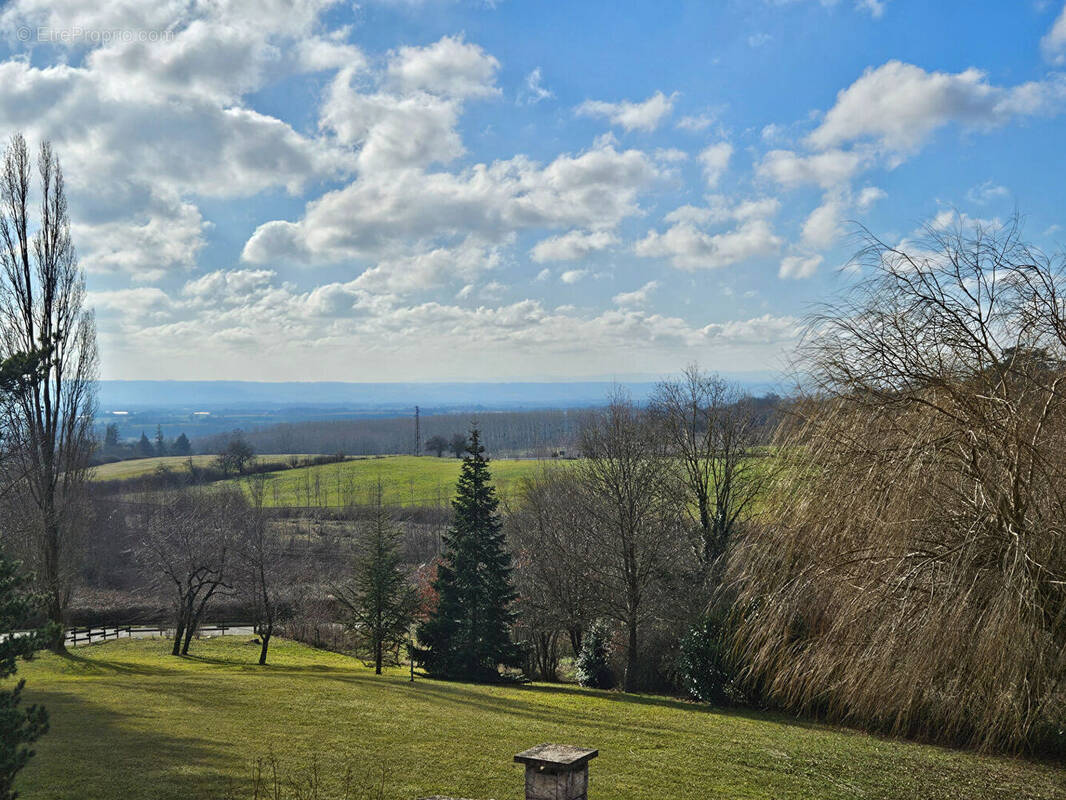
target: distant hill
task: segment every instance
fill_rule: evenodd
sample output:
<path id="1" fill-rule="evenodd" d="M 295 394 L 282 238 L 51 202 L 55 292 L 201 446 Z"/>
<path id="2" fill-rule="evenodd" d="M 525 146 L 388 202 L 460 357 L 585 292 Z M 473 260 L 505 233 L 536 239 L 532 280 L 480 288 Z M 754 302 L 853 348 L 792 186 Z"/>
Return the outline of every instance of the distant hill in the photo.
<path id="1" fill-rule="evenodd" d="M 425 416 L 459 414 L 469 421 L 471 412 L 514 412 L 546 409 L 565 410 L 599 406 L 616 386 L 623 386 L 638 403 L 646 399 L 654 388 L 653 381 L 616 383 L 605 381 L 570 382 L 390 383 L 194 381 L 107 381 L 100 381 L 98 427 L 116 423 L 121 439 L 134 442 L 143 433 L 152 438 L 158 425 L 169 441 L 181 433 L 198 440 L 240 428 L 253 431 L 284 423 L 305 423 L 332 420 L 364 420 L 410 416 L 417 404 Z M 773 389 L 770 373 L 740 373 L 726 376 L 757 395 Z M 397 452 L 348 441 L 350 452 Z M 321 442 L 312 452 L 335 452 L 341 446 Z M 273 452 L 293 452 L 286 446 L 280 450 L 270 447 Z"/>
<path id="2" fill-rule="evenodd" d="M 544 408 L 560 408 L 598 405 L 617 384 L 626 387 L 637 401 L 644 399 L 655 386 L 655 382 L 518 382 L 386 383 L 104 380 L 100 382 L 100 405 L 103 412 L 148 408 L 201 410 L 330 407 L 372 410 L 420 405 L 437 410 Z M 726 375 L 754 393 L 764 393 L 773 387 L 773 375 L 767 371 Z"/>

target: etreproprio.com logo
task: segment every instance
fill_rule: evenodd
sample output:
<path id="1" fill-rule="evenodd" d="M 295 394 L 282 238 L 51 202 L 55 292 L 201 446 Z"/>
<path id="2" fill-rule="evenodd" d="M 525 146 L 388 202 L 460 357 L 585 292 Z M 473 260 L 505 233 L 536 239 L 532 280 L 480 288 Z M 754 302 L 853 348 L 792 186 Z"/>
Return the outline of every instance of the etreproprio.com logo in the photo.
<path id="1" fill-rule="evenodd" d="M 64 28 L 20 26 L 16 31 L 17 39 L 22 42 L 48 43 L 70 45 L 74 44 L 105 45 L 115 43 L 152 42 L 169 42 L 174 38 L 174 32 L 170 30 L 120 29 L 93 29 L 77 27 Z"/>

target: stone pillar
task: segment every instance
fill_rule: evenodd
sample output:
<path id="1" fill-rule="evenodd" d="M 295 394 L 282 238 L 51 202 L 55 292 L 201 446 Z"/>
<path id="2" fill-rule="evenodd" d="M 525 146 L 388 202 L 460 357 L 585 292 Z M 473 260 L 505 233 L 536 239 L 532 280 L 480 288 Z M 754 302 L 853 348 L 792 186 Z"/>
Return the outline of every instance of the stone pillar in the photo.
<path id="1" fill-rule="evenodd" d="M 541 744 L 515 755 L 516 762 L 525 764 L 525 800 L 587 800 L 588 784 L 588 762 L 598 755 L 598 750 L 555 744 Z"/>

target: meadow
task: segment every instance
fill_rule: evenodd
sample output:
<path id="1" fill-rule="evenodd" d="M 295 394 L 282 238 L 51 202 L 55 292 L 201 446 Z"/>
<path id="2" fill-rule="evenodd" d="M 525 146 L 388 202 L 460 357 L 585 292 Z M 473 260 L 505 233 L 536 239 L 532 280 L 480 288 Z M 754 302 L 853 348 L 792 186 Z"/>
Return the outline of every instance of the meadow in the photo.
<path id="1" fill-rule="evenodd" d="M 237 637 L 195 642 L 190 658 L 171 658 L 163 640 L 124 641 L 81 648 L 63 657 L 45 653 L 20 668 L 29 700 L 48 705 L 53 729 L 38 743 L 37 754 L 19 780 L 26 800 L 123 798 L 127 800 L 246 797 L 254 761 L 274 754 L 288 779 L 316 763 L 327 784 L 351 765 L 356 776 L 376 781 L 386 772 L 386 797 L 401 800 L 438 794 L 516 800 L 522 796 L 522 776 L 512 754 L 539 742 L 553 741 L 599 748 L 601 756 L 592 762 L 590 796 L 596 800 L 704 800 L 708 798 L 921 798 L 925 800 L 980 798 L 1066 799 L 1066 769 L 1054 765 L 886 739 L 773 714 L 718 710 L 653 695 L 628 695 L 554 685 L 484 686 L 408 678 L 405 668 L 389 668 L 382 677 L 352 658 L 283 640 L 272 646 L 269 666 L 254 666 L 259 647 Z"/>
<path id="2" fill-rule="evenodd" d="M 359 458 L 336 463 L 296 468 L 284 468 L 265 474 L 265 503 L 270 506 L 289 506 L 332 507 L 368 503 L 380 482 L 386 504 L 401 506 L 447 506 L 454 494 L 461 463 L 460 459 L 395 455 Z M 500 459 L 491 461 L 490 467 L 500 498 L 507 499 L 523 477 L 533 474 L 547 464 L 571 463 L 530 459 Z M 247 488 L 248 479 L 235 478 L 225 483 L 236 483 Z"/>

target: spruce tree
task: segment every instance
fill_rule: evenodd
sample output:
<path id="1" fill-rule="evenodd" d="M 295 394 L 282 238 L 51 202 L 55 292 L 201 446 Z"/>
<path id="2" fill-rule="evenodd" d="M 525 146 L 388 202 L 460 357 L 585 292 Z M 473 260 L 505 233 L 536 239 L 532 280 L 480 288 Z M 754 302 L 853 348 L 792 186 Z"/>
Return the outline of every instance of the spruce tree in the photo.
<path id="1" fill-rule="evenodd" d="M 189 440 L 184 432 L 178 436 L 173 445 L 172 449 L 174 454 L 180 456 L 191 455 L 191 445 Z"/>
<path id="2" fill-rule="evenodd" d="M 166 456 L 166 448 L 165 439 L 160 425 L 157 425 L 157 430 L 155 438 L 155 454 L 158 456 Z"/>
<path id="3" fill-rule="evenodd" d="M 138 454 L 142 457 L 151 457 L 156 454 L 151 442 L 142 430 L 142 435 L 138 443 Z"/>
<path id="4" fill-rule="evenodd" d="M 362 649 L 368 652 L 374 663 L 376 674 L 381 674 L 385 651 L 406 641 L 415 618 L 418 598 L 405 570 L 402 548 L 403 530 L 393 522 L 383 499 L 383 489 L 379 483 L 371 516 L 358 535 L 359 554 L 356 559 L 352 584 L 333 590 L 337 599 L 349 611 L 349 624 L 357 636 Z"/>
<path id="5" fill-rule="evenodd" d="M 417 632 L 420 647 L 415 649 L 414 658 L 432 676 L 467 680 L 494 680 L 499 678 L 499 666 L 519 667 L 523 661 L 521 650 L 510 638 L 510 629 L 516 613 L 511 609 L 516 596 L 511 583 L 511 559 L 504 546 L 504 536 L 498 509 L 498 500 L 477 428 L 473 428 L 466 448 L 453 506 L 456 518 L 444 537 L 444 553 L 433 585 L 438 597 L 437 606 Z"/>

